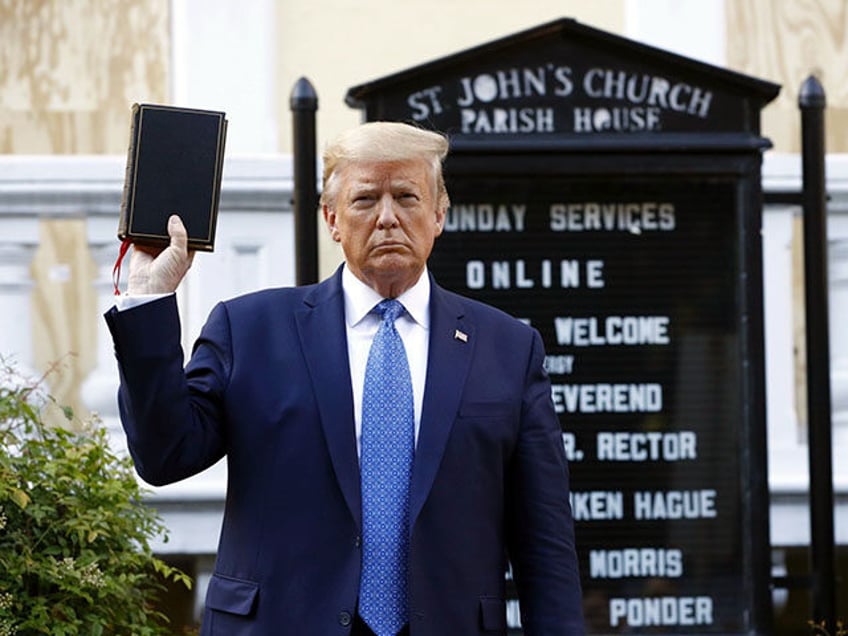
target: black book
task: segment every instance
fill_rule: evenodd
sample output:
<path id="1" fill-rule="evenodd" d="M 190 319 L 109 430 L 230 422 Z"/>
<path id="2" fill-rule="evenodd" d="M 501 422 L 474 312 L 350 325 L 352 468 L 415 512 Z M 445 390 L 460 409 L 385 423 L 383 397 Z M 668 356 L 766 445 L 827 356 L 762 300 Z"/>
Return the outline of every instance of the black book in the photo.
<path id="1" fill-rule="evenodd" d="M 223 112 L 148 104 L 134 104 L 132 110 L 131 131 L 118 234 L 119 239 L 147 245 L 165 246 L 169 243 L 167 220 L 171 214 L 178 213 L 186 227 L 190 249 L 213 251 L 221 184 L 227 121 Z"/>

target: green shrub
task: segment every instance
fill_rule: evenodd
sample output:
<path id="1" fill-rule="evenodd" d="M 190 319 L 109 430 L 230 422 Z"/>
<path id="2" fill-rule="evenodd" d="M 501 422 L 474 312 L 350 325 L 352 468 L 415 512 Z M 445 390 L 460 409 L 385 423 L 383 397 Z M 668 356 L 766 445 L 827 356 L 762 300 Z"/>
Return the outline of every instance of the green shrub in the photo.
<path id="1" fill-rule="evenodd" d="M 164 528 L 155 511 L 141 503 L 142 495 L 129 458 L 117 456 L 109 447 L 106 431 L 98 421 L 80 422 L 69 409 L 63 409 L 69 426 L 58 427 L 45 425 L 45 408 L 56 408 L 51 399 L 40 394 L 40 382 L 28 383 L 15 378 L 13 371 L 0 359 L 0 636 L 40 634 L 93 636 L 113 634 L 140 636 L 168 633 L 166 617 L 154 609 L 155 598 L 169 578 L 191 587 L 190 577 L 153 556 L 149 540 L 164 535 Z"/>

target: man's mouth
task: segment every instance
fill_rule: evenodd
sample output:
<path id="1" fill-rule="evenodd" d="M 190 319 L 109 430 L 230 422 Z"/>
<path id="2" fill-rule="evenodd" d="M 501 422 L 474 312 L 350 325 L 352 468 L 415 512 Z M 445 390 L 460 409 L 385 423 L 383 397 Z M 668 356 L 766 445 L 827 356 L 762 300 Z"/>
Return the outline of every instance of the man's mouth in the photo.
<path id="1" fill-rule="evenodd" d="M 380 250 L 387 250 L 397 249 L 405 247 L 404 243 L 397 241 L 385 241 L 376 245 L 375 249 Z"/>

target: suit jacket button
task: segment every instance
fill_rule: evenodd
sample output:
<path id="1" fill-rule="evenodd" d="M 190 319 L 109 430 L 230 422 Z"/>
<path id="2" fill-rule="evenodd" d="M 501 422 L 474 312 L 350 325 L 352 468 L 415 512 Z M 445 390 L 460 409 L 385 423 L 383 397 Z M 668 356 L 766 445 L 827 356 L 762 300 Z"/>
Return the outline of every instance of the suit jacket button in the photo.
<path id="1" fill-rule="evenodd" d="M 359 535 L 358 534 L 355 538 L 354 544 L 356 548 L 359 548 L 361 545 L 361 536 Z"/>
<path id="2" fill-rule="evenodd" d="M 346 611 L 341 611 L 338 617 L 339 624 L 344 627 L 350 626 L 352 622 L 352 618 L 350 613 Z"/>

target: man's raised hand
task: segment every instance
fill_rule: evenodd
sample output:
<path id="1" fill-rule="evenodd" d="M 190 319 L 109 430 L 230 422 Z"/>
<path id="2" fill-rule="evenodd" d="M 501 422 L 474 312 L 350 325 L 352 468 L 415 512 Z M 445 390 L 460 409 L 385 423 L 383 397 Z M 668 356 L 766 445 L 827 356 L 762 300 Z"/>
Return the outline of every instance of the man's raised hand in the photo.
<path id="1" fill-rule="evenodd" d="M 179 216 L 175 214 L 170 216 L 168 223 L 168 233 L 170 237 L 170 245 L 162 250 L 134 244 L 130 260 L 127 293 L 130 295 L 170 293 L 175 291 L 191 266 L 195 251 L 189 250 L 187 232 Z"/>

